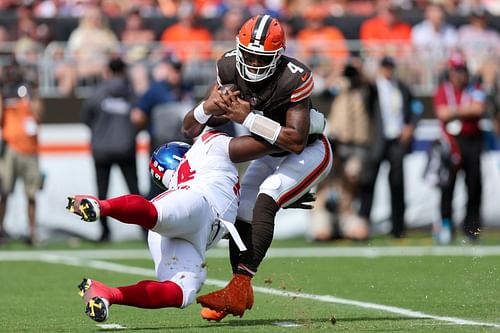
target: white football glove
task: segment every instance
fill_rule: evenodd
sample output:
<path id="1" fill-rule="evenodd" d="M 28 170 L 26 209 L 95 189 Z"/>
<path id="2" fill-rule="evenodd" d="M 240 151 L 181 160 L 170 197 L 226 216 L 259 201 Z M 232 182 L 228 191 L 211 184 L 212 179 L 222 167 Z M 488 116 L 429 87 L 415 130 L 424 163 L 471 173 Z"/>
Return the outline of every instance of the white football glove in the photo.
<path id="1" fill-rule="evenodd" d="M 323 114 L 323 113 L 320 112 L 313 108 L 311 109 L 310 110 L 310 123 L 309 134 L 323 134 L 326 124 L 326 120 Z"/>

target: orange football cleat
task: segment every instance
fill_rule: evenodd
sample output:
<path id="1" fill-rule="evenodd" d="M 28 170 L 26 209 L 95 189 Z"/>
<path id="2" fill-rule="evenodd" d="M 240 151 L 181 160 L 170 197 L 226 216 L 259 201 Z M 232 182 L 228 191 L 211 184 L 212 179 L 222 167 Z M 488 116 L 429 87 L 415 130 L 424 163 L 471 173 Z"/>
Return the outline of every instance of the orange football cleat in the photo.
<path id="1" fill-rule="evenodd" d="M 242 317 L 245 311 L 252 308 L 254 300 L 253 293 L 253 289 L 251 283 L 251 277 L 243 274 L 234 274 L 234 276 L 225 288 L 208 294 L 197 297 L 197 303 L 200 303 L 204 307 L 217 311 Z"/>
<path id="2" fill-rule="evenodd" d="M 200 314 L 202 318 L 208 321 L 216 321 L 218 322 L 227 316 L 228 313 L 221 311 L 212 310 L 212 309 L 204 307 L 201 311 Z"/>

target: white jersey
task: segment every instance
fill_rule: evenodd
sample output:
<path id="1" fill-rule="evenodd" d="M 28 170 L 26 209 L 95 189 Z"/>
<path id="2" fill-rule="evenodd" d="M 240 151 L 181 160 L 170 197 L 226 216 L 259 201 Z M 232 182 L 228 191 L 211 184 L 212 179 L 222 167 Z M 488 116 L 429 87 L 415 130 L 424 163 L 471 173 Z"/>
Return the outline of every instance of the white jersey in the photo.
<path id="1" fill-rule="evenodd" d="M 232 138 L 227 136 L 225 133 L 217 130 L 212 130 L 202 134 L 188 151 L 180 163 L 172 177 L 170 185 L 170 189 L 175 188 L 189 188 L 201 192 L 213 207 L 221 219 L 234 223 L 238 206 L 240 187 L 237 168 L 230 160 L 229 153 L 229 143 Z"/>

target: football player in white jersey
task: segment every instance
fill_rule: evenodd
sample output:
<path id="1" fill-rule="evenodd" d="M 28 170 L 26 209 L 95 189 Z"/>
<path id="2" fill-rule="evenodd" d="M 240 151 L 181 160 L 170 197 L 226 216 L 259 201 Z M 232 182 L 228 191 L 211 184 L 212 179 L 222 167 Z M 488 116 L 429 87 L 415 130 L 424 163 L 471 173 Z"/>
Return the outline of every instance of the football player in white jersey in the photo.
<path id="1" fill-rule="evenodd" d="M 243 251 L 245 247 L 233 226 L 237 212 L 239 197 L 239 182 L 237 169 L 233 163 L 243 162 L 278 150 L 263 140 L 248 136 L 232 138 L 220 131 L 212 130 L 201 135 L 192 147 L 184 143 L 176 142 L 165 145 L 157 149 L 151 158 L 150 169 L 152 176 L 166 191 L 149 201 L 138 195 L 126 195 L 101 201 L 90 195 L 77 195 L 69 197 L 67 209 L 81 217 L 85 222 L 94 222 L 102 216 L 110 216 L 124 223 L 139 225 L 149 230 L 148 242 L 158 281 L 145 280 L 133 285 L 113 288 L 98 281 L 85 278 L 79 286 L 86 308 L 86 312 L 91 319 L 100 322 L 105 321 L 109 315 L 109 308 L 113 303 L 144 308 L 185 307 L 192 303 L 205 280 L 207 272 L 204 263 L 206 249 L 217 243 L 228 231 L 240 245 Z"/>

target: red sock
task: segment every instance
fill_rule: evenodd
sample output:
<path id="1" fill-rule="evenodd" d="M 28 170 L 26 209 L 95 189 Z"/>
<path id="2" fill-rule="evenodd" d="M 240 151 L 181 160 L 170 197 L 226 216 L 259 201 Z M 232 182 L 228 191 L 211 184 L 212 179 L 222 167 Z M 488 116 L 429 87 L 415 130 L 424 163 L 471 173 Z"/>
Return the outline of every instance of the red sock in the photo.
<path id="1" fill-rule="evenodd" d="M 135 224 L 143 227 L 147 229 L 151 229 L 156 225 L 158 214 L 154 205 L 149 201 L 139 195 L 126 195 L 106 200 L 99 200 L 101 212 L 101 216 L 110 216 L 124 223 L 131 224 Z"/>
<path id="2" fill-rule="evenodd" d="M 169 281 L 162 282 L 147 280 L 143 280 L 134 285 L 113 288 L 112 296 L 109 300 L 111 304 L 119 304 L 152 309 L 170 307 L 180 307 L 183 302 L 183 291 L 176 283 Z"/>

